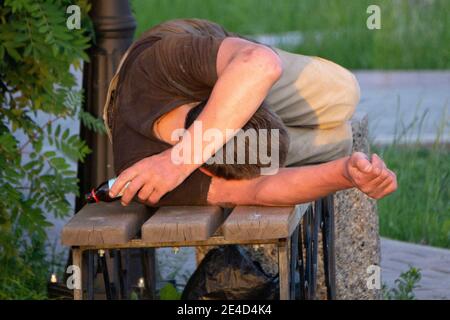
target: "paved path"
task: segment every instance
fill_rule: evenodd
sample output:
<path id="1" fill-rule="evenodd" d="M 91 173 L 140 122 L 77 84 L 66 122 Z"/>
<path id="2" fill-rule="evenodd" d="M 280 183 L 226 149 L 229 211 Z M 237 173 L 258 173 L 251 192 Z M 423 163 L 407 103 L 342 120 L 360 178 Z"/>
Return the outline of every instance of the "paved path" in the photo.
<path id="1" fill-rule="evenodd" d="M 393 140 L 397 132 L 401 130 L 402 123 L 406 126 L 415 122 L 409 131 L 408 138 L 414 142 L 418 135 L 421 142 L 428 143 L 435 141 L 437 130 L 440 126 L 445 125 L 442 135 L 442 140 L 450 143 L 450 71 L 354 71 L 361 88 L 361 98 L 358 110 L 366 112 L 369 117 L 369 134 L 373 141 L 379 143 L 389 143 Z M 425 117 L 422 126 L 419 125 L 420 119 L 425 113 Z"/>
<path id="2" fill-rule="evenodd" d="M 382 239 L 381 244 L 381 253 L 382 281 L 387 283 L 389 287 L 394 286 L 394 282 L 402 272 L 406 271 L 412 266 L 421 269 L 422 278 L 415 292 L 417 299 L 450 299 L 450 250 L 443 249 L 420 245 L 403 242 L 387 239 Z"/>

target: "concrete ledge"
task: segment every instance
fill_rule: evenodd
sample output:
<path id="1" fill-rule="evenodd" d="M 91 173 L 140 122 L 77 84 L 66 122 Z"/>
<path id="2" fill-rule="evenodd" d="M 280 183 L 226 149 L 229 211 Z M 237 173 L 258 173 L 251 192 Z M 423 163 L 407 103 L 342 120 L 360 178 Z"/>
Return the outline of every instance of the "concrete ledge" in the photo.
<path id="1" fill-rule="evenodd" d="M 368 289 L 366 283 L 369 276 L 366 269 L 371 265 L 380 265 L 380 244 L 378 215 L 376 201 L 368 197 L 357 189 L 351 189 L 335 193 L 335 218 L 336 226 L 335 233 L 336 265 L 337 299 L 361 299 L 381 299 L 381 290 Z M 357 112 L 352 119 L 353 143 L 353 151 L 360 151 L 365 153 L 369 153 L 368 127 L 368 119 L 367 114 L 361 112 Z"/>

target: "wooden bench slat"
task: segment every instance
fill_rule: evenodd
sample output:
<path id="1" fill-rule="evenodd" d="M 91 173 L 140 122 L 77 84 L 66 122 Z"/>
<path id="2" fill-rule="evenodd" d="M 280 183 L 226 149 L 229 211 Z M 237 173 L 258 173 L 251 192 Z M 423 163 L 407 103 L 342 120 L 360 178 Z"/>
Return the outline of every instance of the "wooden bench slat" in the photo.
<path id="1" fill-rule="evenodd" d="M 121 205 L 120 200 L 108 203 L 103 202 L 85 205 L 63 228 L 61 236 L 62 244 L 68 246 L 101 245 L 122 244 L 127 242 L 137 235 L 142 225 L 151 215 L 153 209 L 134 201 L 125 207 Z"/>
<path id="2" fill-rule="evenodd" d="M 290 236 L 299 222 L 301 218 L 306 211 L 310 204 L 308 203 L 295 206 L 281 207 L 242 206 L 237 206 L 225 221 L 222 228 L 225 240 L 254 240 L 286 238 Z"/>
<path id="3" fill-rule="evenodd" d="M 220 207 L 214 206 L 174 206 L 170 207 L 161 207 L 142 227 L 142 240 L 148 242 L 167 242 L 190 241 L 196 241 L 207 240 L 217 229 L 223 221 L 223 211 Z"/>

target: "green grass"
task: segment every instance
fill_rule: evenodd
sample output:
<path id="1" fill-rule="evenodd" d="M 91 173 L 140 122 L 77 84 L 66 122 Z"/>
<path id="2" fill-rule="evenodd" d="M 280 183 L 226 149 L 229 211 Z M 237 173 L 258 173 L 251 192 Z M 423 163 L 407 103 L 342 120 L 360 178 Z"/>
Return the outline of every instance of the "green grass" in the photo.
<path id="1" fill-rule="evenodd" d="M 442 112 L 440 122 L 436 127 L 435 141 L 426 145 L 420 142 L 422 128 L 427 119 L 428 111 L 424 110 L 420 115 L 420 105 L 418 105 L 413 120 L 407 124 L 403 119 L 403 115 L 397 112 L 395 137 L 393 143 L 385 146 L 372 146 L 372 152 L 378 153 L 392 170 L 397 173 L 398 188 L 395 193 L 378 201 L 378 209 L 380 220 L 380 234 L 386 237 L 411 242 L 441 247 L 450 248 L 450 143 L 442 141 L 442 137 L 450 125 L 448 114 L 448 104 Z"/>
<path id="2" fill-rule="evenodd" d="M 450 148 L 437 144 L 430 147 L 415 145 L 392 145 L 381 148 L 373 147 L 372 151 L 379 153 L 391 169 L 396 172 L 398 181 L 398 190 L 393 194 L 378 201 L 378 207 L 380 219 L 380 235 L 387 237 L 412 242 L 442 247 L 450 248 Z"/>
<path id="3" fill-rule="evenodd" d="M 138 24 L 137 35 L 153 25 L 169 19 L 194 17 L 208 19 L 219 23 L 229 30 L 248 35 L 266 33 L 280 33 L 288 31 L 301 31 L 305 37 L 305 41 L 299 48 L 287 48 L 301 54 L 323 56 L 351 69 L 437 69 L 450 68 L 450 1 L 444 0 L 272 0 L 131 0 Z M 381 30 L 368 30 L 366 26 L 367 15 L 366 10 L 369 4 L 379 5 L 381 9 Z"/>

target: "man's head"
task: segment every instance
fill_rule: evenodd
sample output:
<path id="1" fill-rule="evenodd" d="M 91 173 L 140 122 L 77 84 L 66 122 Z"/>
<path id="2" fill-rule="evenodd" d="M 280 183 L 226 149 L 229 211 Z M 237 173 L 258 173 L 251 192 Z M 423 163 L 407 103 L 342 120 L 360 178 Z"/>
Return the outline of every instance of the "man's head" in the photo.
<path id="1" fill-rule="evenodd" d="M 280 167 L 284 166 L 287 156 L 289 145 L 289 136 L 285 126 L 277 115 L 269 110 L 267 106 L 263 103 L 249 120 L 243 127 L 241 131 L 228 141 L 215 155 L 215 159 L 221 159 L 220 163 L 215 162 L 210 164 L 206 163 L 201 166 L 215 176 L 227 179 L 250 179 L 261 175 L 261 170 L 265 168 L 267 169 L 277 165 Z M 205 106 L 207 102 L 202 102 L 188 112 L 185 122 L 185 129 L 189 128 L 201 112 Z M 228 158 L 233 159 L 232 163 L 227 163 L 227 152 L 229 153 Z"/>

